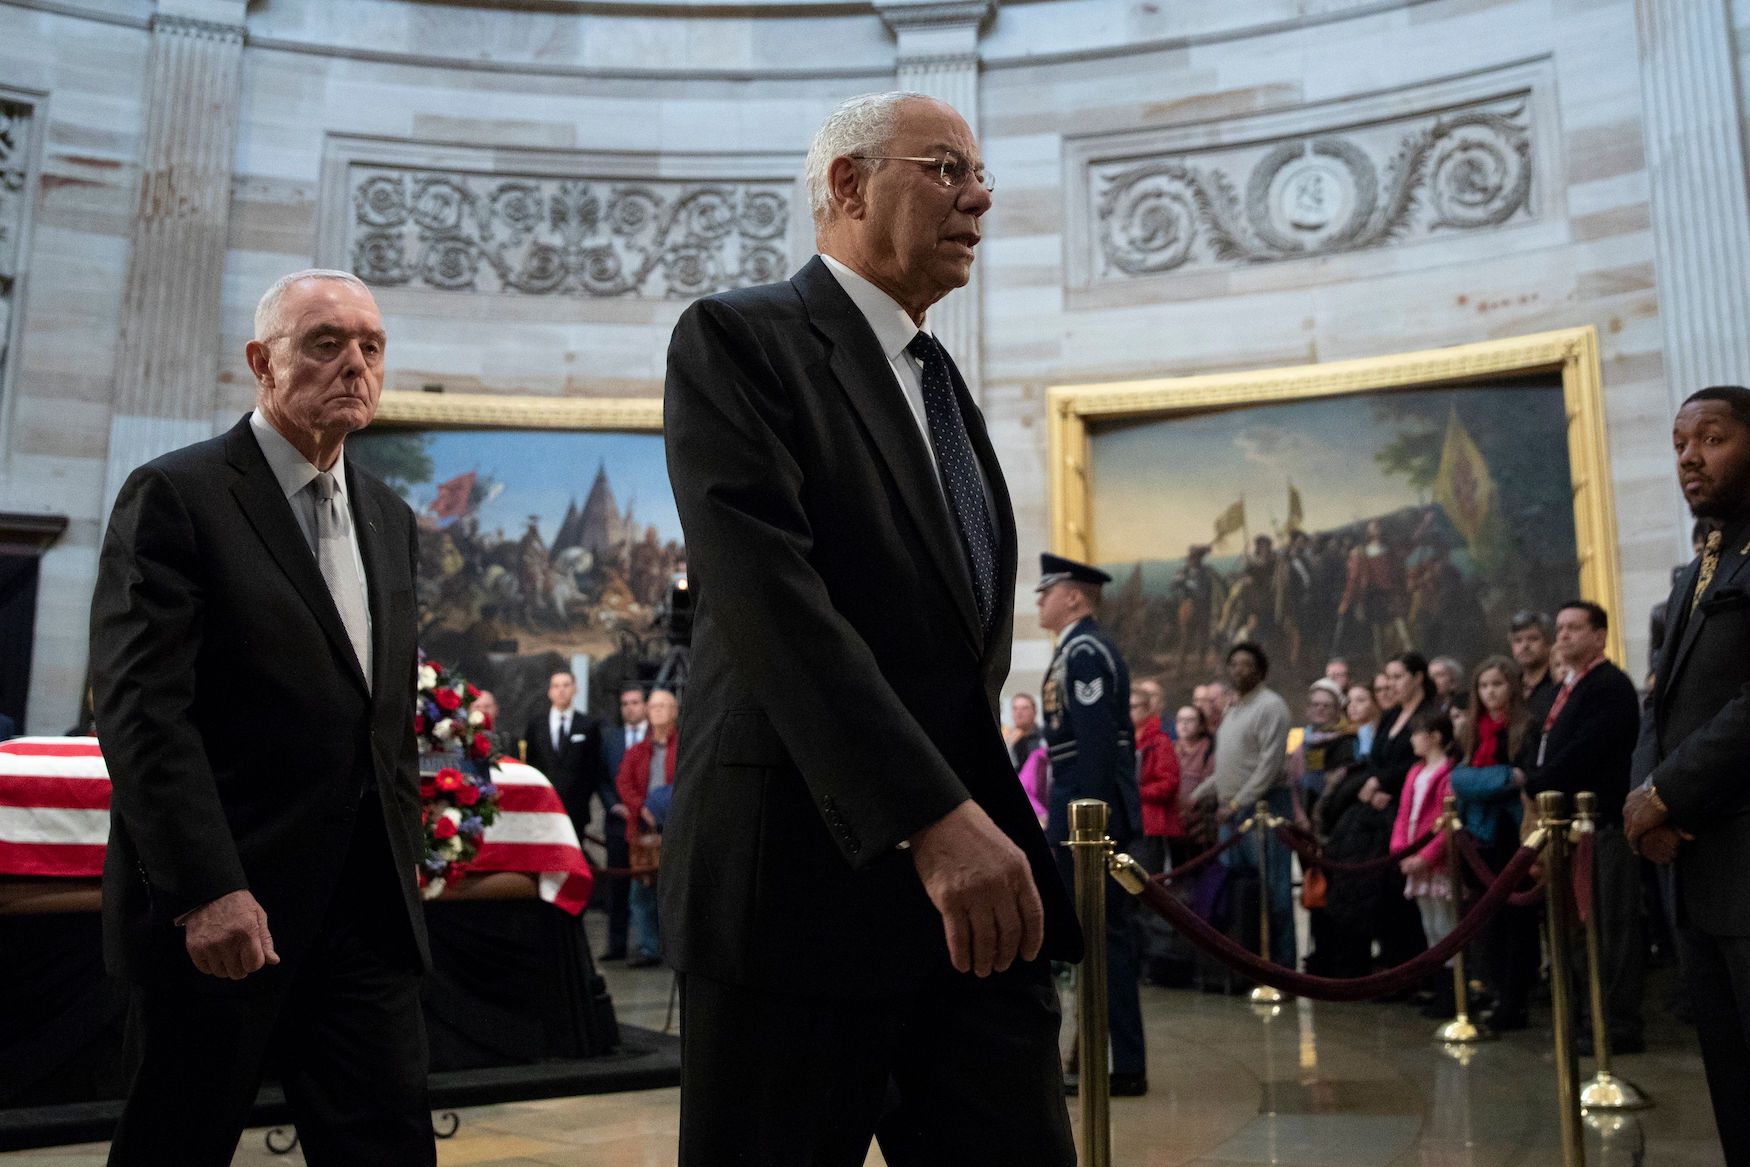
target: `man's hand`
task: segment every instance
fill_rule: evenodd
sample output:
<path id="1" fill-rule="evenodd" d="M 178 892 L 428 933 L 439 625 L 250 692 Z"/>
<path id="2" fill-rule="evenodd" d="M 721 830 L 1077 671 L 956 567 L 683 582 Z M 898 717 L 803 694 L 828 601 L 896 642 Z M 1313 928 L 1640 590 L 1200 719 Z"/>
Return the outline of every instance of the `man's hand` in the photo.
<path id="1" fill-rule="evenodd" d="M 1044 940 L 1044 912 L 1028 863 L 1020 848 L 1004 835 L 978 805 L 969 799 L 910 838 L 910 852 L 926 893 L 941 914 L 951 963 L 959 972 L 973 972 L 980 977 L 1007 970 L 1017 957 L 1030 961 L 1038 956 Z"/>
<path id="2" fill-rule="evenodd" d="M 1219 824 L 1226 824 L 1236 816 L 1237 810 L 1232 804 L 1224 803 L 1218 809 L 1216 813 L 1216 822 Z"/>
<path id="3" fill-rule="evenodd" d="M 1429 866 L 1426 860 L 1419 856 L 1412 855 L 1400 861 L 1400 872 L 1406 876 L 1412 876 L 1425 872 Z"/>
<path id="4" fill-rule="evenodd" d="M 1693 837 L 1667 824 L 1648 830 L 1639 837 L 1635 850 L 1641 856 L 1657 864 L 1664 865 L 1674 861 L 1683 842 Z"/>
<path id="5" fill-rule="evenodd" d="M 610 816 L 625 820 L 629 818 L 629 812 L 623 803 L 616 803 L 609 808 L 608 813 Z"/>
<path id="6" fill-rule="evenodd" d="M 1357 802 L 1371 803 L 1380 790 L 1380 785 L 1377 777 L 1370 777 L 1365 780 L 1363 786 L 1357 791 Z"/>
<path id="7" fill-rule="evenodd" d="M 1656 801 L 1656 797 L 1651 787 L 1641 786 L 1629 792 L 1623 808 L 1625 832 L 1632 849 L 1639 850 L 1639 841 L 1644 834 L 1665 824 L 1668 812 L 1662 804 Z"/>
<path id="8" fill-rule="evenodd" d="M 280 963 L 268 927 L 266 914 L 248 890 L 237 890 L 206 904 L 187 915 L 184 923 L 185 946 L 194 965 L 203 974 L 239 981 L 267 965 Z"/>

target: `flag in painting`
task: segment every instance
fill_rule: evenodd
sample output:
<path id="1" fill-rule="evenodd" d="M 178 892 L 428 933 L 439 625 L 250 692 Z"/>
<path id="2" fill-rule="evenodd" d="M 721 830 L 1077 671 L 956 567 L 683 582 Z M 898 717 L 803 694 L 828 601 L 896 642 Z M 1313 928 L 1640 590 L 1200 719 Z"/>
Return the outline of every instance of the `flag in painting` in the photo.
<path id="1" fill-rule="evenodd" d="M 427 512 L 437 518 L 453 520 L 468 513 L 477 477 L 475 472 L 471 471 L 456 476 L 438 485 L 436 496 L 427 508 Z"/>
<path id="2" fill-rule="evenodd" d="M 1477 543 L 1495 503 L 1495 487 L 1483 454 L 1460 419 L 1454 405 L 1449 415 L 1435 487 L 1435 498 L 1460 534 L 1473 546 Z"/>
<path id="3" fill-rule="evenodd" d="M 1214 525 L 1214 541 L 1218 543 L 1234 532 L 1244 529 L 1246 522 L 1244 499 L 1237 501 L 1216 518 Z"/>
<path id="4" fill-rule="evenodd" d="M 1304 523 L 1304 510 L 1302 496 L 1298 489 L 1289 481 L 1288 488 L 1288 516 L 1285 530 L 1290 533 L 1303 529 Z"/>

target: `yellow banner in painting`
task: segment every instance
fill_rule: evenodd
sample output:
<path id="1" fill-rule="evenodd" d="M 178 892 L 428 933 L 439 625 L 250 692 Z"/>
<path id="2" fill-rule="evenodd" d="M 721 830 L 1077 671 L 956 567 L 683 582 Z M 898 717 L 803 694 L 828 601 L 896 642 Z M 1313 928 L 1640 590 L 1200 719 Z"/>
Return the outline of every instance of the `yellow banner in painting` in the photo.
<path id="1" fill-rule="evenodd" d="M 1435 487 L 1435 498 L 1467 543 L 1476 544 L 1495 503 L 1495 487 L 1484 457 L 1453 407 L 1449 416 Z"/>
<path id="2" fill-rule="evenodd" d="M 1286 527 L 1286 532 L 1290 534 L 1303 529 L 1304 523 L 1304 510 L 1302 496 L 1298 489 L 1290 482 L 1288 486 L 1288 515 Z"/>
<path id="3" fill-rule="evenodd" d="M 1243 499 L 1234 503 L 1217 517 L 1214 524 L 1214 541 L 1218 543 L 1234 532 L 1244 529 L 1246 522 L 1246 518 Z"/>

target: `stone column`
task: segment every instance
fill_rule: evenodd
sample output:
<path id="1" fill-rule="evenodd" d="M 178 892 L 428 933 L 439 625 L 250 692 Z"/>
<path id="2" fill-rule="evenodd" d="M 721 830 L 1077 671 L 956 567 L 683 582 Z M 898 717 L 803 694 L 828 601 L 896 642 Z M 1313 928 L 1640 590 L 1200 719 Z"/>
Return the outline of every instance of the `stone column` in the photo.
<path id="1" fill-rule="evenodd" d="M 1637 0 L 1640 64 L 1660 314 L 1665 336 L 1664 367 L 1673 408 L 1692 391 L 1713 384 L 1745 384 L 1750 377 L 1750 194 L 1747 190 L 1738 83 L 1732 53 L 1734 38 L 1727 0 Z M 1687 511 L 1676 525 L 1681 560 L 1690 558 Z"/>
<path id="2" fill-rule="evenodd" d="M 897 88 L 940 98 L 960 112 L 977 135 L 980 125 L 978 95 L 979 66 L 978 43 L 981 31 L 994 8 L 993 0 L 877 0 L 876 8 L 897 39 Z M 966 287 L 950 294 L 930 310 L 928 324 L 952 355 L 976 401 L 982 401 L 982 259 L 974 264 L 972 279 Z"/>
<path id="3" fill-rule="evenodd" d="M 141 154 L 141 177 L 123 306 L 103 505 L 104 517 L 130 470 L 163 452 L 211 436 L 217 398 L 223 278 L 227 249 L 232 172 L 239 115 L 245 0 L 161 0 L 153 20 Z"/>

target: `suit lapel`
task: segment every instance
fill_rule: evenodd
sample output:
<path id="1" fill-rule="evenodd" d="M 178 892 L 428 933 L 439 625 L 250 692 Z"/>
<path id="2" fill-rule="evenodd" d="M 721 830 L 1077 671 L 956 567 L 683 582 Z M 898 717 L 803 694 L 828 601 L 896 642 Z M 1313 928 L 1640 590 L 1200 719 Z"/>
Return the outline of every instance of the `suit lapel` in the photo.
<path id="1" fill-rule="evenodd" d="M 385 678 L 383 670 L 393 659 L 386 641 L 392 630 L 388 617 L 389 609 L 388 590 L 393 568 L 387 556 L 384 525 L 386 520 L 378 501 L 362 482 L 353 462 L 349 460 L 346 467 L 348 497 L 352 505 L 355 529 L 365 570 L 367 601 L 370 609 L 373 671 L 372 692 L 385 692 L 385 683 L 392 683 L 392 678 Z"/>
<path id="2" fill-rule="evenodd" d="M 249 428 L 248 416 L 228 434 L 227 458 L 240 475 L 230 488 L 245 516 L 320 625 L 351 677 L 363 688 L 366 682 L 333 598 L 279 483 Z"/>
<path id="3" fill-rule="evenodd" d="M 984 642 L 969 571 L 930 454 L 867 320 L 817 256 L 792 279 L 814 326 L 830 343 L 829 363 L 892 474 L 935 565 L 947 585 L 966 630 L 975 648 Z"/>
<path id="4" fill-rule="evenodd" d="M 1677 649 L 1669 671 L 1659 688 L 1659 702 L 1663 704 L 1664 696 L 1675 683 L 1685 662 L 1706 621 L 1706 613 L 1698 603 L 1691 610 L 1689 603 L 1700 568 L 1699 556 L 1684 577 L 1682 588 L 1675 597 L 1687 611 Z M 1750 554 L 1746 554 L 1746 529 L 1742 526 L 1730 534 L 1736 538 L 1722 546 L 1719 563 L 1704 599 L 1730 586 L 1750 562 Z"/>
<path id="5" fill-rule="evenodd" d="M 1004 628 L 1013 618 L 1018 551 L 1012 502 L 1000 464 L 990 440 L 982 411 L 972 401 L 969 391 L 950 353 L 948 363 L 957 401 L 965 427 L 989 488 L 992 506 L 995 512 L 993 525 L 998 537 L 1000 558 L 995 610 L 992 621 L 992 630 Z"/>

